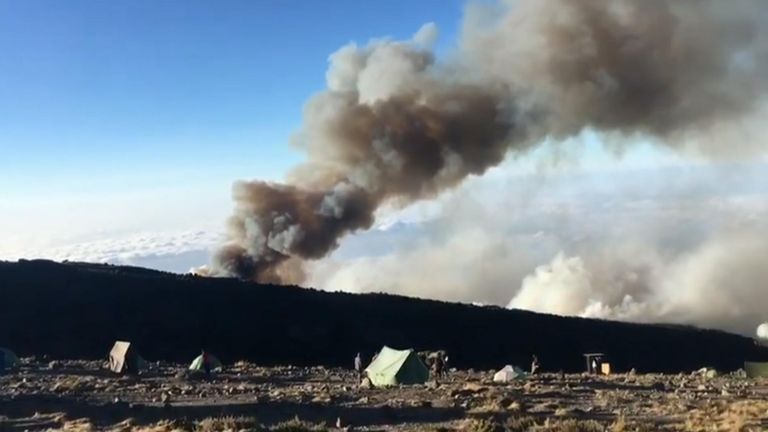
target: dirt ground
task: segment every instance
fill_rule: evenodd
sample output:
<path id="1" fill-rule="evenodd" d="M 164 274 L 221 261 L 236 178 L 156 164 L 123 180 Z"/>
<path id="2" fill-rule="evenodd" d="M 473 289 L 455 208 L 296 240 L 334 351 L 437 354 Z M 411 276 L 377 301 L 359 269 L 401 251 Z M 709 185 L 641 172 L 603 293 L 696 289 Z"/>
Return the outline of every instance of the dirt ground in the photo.
<path id="1" fill-rule="evenodd" d="M 339 369 L 283 367 L 264 368 L 241 361 L 208 380 L 186 376 L 184 365 L 153 363 L 150 370 L 138 377 L 121 377 L 104 370 L 99 362 L 71 361 L 42 362 L 27 358 L 19 370 L 0 377 L 0 431 L 73 430 L 213 431 L 218 430 L 366 430 L 575 431 L 631 431 L 635 430 L 748 431 L 768 430 L 768 382 L 743 378 L 736 375 L 711 376 L 698 372 L 676 375 L 621 374 L 606 376 L 544 374 L 505 384 L 492 383 L 492 371 L 453 371 L 444 378 L 424 385 L 379 389 L 360 387 L 353 373 Z"/>

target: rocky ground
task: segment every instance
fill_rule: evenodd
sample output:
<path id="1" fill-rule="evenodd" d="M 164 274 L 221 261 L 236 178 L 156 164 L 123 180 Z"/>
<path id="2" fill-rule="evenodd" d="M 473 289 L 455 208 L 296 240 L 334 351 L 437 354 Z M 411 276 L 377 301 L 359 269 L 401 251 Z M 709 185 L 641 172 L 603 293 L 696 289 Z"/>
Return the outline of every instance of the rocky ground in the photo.
<path id="1" fill-rule="evenodd" d="M 743 378 L 736 375 L 717 376 L 703 371 L 677 375 L 620 374 L 607 376 L 545 374 L 507 384 L 493 384 L 491 371 L 454 371 L 438 383 L 378 390 L 359 386 L 354 375 L 347 371 L 322 368 L 260 367 L 241 361 L 209 381 L 187 376 L 183 365 L 156 363 L 140 377 L 118 377 L 104 370 L 99 362 L 69 361 L 44 362 L 26 358 L 21 369 L 0 377 L 0 431 L 32 430 L 199 431 L 230 430 L 368 430 L 573 431 L 692 430 L 711 431 L 768 430 L 768 382 Z"/>

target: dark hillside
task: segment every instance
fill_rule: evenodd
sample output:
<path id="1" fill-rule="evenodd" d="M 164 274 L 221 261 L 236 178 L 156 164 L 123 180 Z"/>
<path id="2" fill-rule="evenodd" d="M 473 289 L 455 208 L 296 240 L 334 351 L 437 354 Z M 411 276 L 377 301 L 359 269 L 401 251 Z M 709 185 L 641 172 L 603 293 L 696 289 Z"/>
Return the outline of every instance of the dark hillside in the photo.
<path id="1" fill-rule="evenodd" d="M 495 368 L 510 363 L 528 367 L 532 353 L 538 355 L 545 369 L 575 371 L 583 369 L 582 352 L 606 351 L 615 369 L 674 372 L 709 366 L 732 370 L 741 367 L 743 360 L 759 355 L 751 339 L 722 332 L 674 326 L 653 326 L 555 316 L 377 294 L 363 295 L 324 292 L 300 288 L 251 284 L 232 279 L 217 279 L 178 275 L 139 268 L 36 260 L 13 263 L 0 261 L 0 346 L 9 346 L 22 355 L 47 354 L 56 358 L 99 358 L 105 356 L 115 338 L 133 341 L 148 360 L 190 361 L 203 346 L 228 361 L 247 359 L 266 364 L 300 364 L 349 365 L 357 350 L 369 356 L 383 344 L 400 348 L 447 349 L 454 367 Z"/>

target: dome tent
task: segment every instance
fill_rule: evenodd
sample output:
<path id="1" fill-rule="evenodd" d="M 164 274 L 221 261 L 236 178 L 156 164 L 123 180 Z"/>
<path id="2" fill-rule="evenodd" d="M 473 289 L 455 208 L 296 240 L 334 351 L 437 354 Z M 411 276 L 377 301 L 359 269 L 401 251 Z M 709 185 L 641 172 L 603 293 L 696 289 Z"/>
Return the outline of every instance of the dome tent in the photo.
<path id="1" fill-rule="evenodd" d="M 140 356 L 134 346 L 130 342 L 122 341 L 116 341 L 111 350 L 109 356 L 109 369 L 116 373 L 123 373 L 136 374 L 140 371 L 146 369 L 148 365 L 146 361 Z"/>
<path id="2" fill-rule="evenodd" d="M 525 371 L 518 367 L 509 365 L 506 366 L 494 374 L 493 381 L 496 382 L 508 382 L 519 379 L 526 378 L 527 374 Z"/>
<path id="3" fill-rule="evenodd" d="M 377 356 L 365 370 L 369 379 L 374 386 L 381 387 L 404 384 L 424 384 L 429 378 L 429 371 L 413 349 L 405 350 L 397 350 L 384 346 Z"/>
<path id="4" fill-rule="evenodd" d="M 20 363 L 19 359 L 14 352 L 6 348 L 0 347 L 0 372 L 18 367 Z"/>
<path id="5" fill-rule="evenodd" d="M 198 355 L 192 362 L 187 370 L 198 372 L 204 372 L 207 361 L 209 370 L 213 371 L 217 370 L 219 371 L 223 368 L 223 364 L 219 360 L 218 358 L 211 354 L 205 352 L 205 359 L 203 354 Z"/>

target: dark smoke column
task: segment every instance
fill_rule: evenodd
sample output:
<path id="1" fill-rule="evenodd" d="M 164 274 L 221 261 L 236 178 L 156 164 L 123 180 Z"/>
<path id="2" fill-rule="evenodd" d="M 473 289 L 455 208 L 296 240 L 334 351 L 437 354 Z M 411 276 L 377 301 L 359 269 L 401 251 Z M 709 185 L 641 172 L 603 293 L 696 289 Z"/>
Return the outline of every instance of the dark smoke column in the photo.
<path id="1" fill-rule="evenodd" d="M 230 242 L 217 253 L 213 267 L 214 274 L 227 274 L 264 282 L 301 282 L 302 276 L 300 261 L 321 258 L 338 246 L 340 238 L 353 231 L 371 228 L 377 208 L 385 202 L 407 203 L 433 197 L 446 188 L 456 185 L 470 174 L 481 174 L 504 159 L 509 138 L 516 129 L 505 86 L 449 77 L 434 67 L 432 55 L 421 41 L 435 30 L 427 25 L 411 42 L 378 42 L 364 48 L 349 45 L 333 55 L 327 76 L 329 89 L 309 101 L 305 109 L 305 124 L 298 141 L 309 156 L 310 161 L 294 170 L 292 184 L 276 184 L 257 181 L 237 183 L 234 187 L 236 210 L 229 223 Z"/>
<path id="2" fill-rule="evenodd" d="M 468 9 L 459 51 L 450 64 L 436 64 L 429 47 L 436 33 L 433 25 L 425 25 L 410 42 L 378 41 L 361 48 L 351 43 L 332 55 L 327 76 L 328 89 L 312 98 L 305 107 L 304 124 L 296 142 L 308 154 L 308 162 L 295 169 L 288 184 L 240 182 L 234 186 L 235 212 L 229 222 L 228 242 L 216 254 L 209 273 L 266 282 L 300 283 L 303 278 L 302 261 L 321 258 L 336 248 L 344 235 L 372 227 L 376 210 L 384 203 L 403 205 L 430 198 L 502 162 L 509 153 L 520 154 L 547 137 L 558 139 L 592 128 L 615 134 L 645 134 L 666 145 L 677 145 L 693 132 L 705 135 L 708 129 L 730 119 L 745 117 L 759 108 L 765 94 L 768 65 L 765 37 L 765 4 L 759 1 L 655 0 L 526 0 L 485 8 L 477 6 Z"/>

